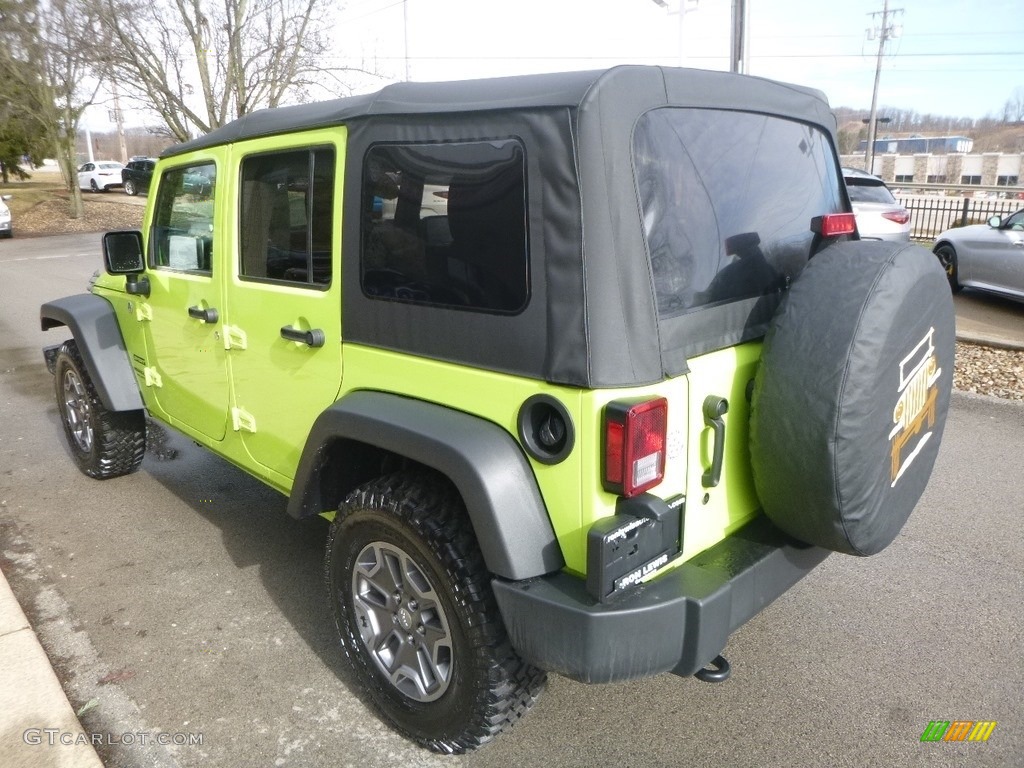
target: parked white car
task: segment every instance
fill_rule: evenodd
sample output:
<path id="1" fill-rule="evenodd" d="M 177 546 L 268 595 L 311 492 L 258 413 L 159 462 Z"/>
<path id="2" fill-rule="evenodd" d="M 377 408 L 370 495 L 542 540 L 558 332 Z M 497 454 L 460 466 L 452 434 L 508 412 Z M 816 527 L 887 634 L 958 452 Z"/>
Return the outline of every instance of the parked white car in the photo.
<path id="1" fill-rule="evenodd" d="M 7 200 L 11 199 L 11 195 L 0 196 L 0 237 L 5 238 L 13 237 L 12 216 L 10 210 L 6 204 Z"/>
<path id="2" fill-rule="evenodd" d="M 844 179 L 856 219 L 858 231 L 862 239 L 875 239 L 893 241 L 910 241 L 910 213 L 898 203 L 882 179 L 866 172 L 851 168 L 842 168 Z"/>
<path id="3" fill-rule="evenodd" d="M 102 191 L 109 191 L 110 188 L 119 187 L 123 185 L 121 172 L 124 166 L 120 162 L 106 161 L 88 162 L 81 166 L 77 174 L 79 189 L 88 189 L 95 192 Z"/>

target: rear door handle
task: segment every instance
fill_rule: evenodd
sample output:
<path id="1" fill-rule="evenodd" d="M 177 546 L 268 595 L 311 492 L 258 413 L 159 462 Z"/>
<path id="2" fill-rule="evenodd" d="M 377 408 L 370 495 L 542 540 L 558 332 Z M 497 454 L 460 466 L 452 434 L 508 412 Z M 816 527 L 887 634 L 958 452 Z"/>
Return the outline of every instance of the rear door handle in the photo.
<path id="1" fill-rule="evenodd" d="M 204 308 L 197 306 L 192 306 L 188 308 L 188 313 L 191 318 L 198 319 L 207 324 L 216 323 L 219 318 L 219 314 L 216 308 Z"/>
<path id="2" fill-rule="evenodd" d="M 305 331 L 289 326 L 281 327 L 280 332 L 281 337 L 287 340 L 305 344 L 310 347 L 316 348 L 323 347 L 325 343 L 325 333 L 320 329 L 313 329 Z"/>

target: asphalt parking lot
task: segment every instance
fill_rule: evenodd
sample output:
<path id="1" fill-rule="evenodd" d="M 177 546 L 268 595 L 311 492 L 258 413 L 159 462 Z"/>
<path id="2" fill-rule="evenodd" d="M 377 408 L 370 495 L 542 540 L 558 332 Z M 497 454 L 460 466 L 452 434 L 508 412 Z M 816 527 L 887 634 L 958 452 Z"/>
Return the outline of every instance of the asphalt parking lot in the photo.
<path id="1" fill-rule="evenodd" d="M 92 704 L 80 719 L 88 733 L 167 732 L 202 735 L 198 746 L 108 745 L 100 749 L 107 766 L 470 766 L 483 768 L 517 766 L 1018 766 L 1024 757 L 1024 634 L 1020 619 L 1024 582 L 1024 481 L 1016 469 L 1024 452 L 1024 405 L 957 395 L 931 486 L 895 545 L 868 560 L 836 555 L 735 634 L 726 649 L 734 678 L 717 686 L 667 675 L 629 683 L 591 687 L 554 677 L 538 705 L 516 729 L 477 754 L 446 759 L 416 749 L 384 727 L 355 692 L 337 649 L 319 574 L 326 526 L 319 520 L 296 523 L 284 514 L 284 499 L 235 468 L 173 434 L 160 457 L 150 453 L 137 475 L 100 484 L 79 474 L 65 450 L 50 378 L 38 350 L 61 337 L 37 330 L 38 304 L 82 289 L 98 262 L 95 242 L 68 237 L 33 251 L 14 241 L 0 245 L 0 563 L 77 708 Z M 985 743 L 921 743 L 921 734 L 933 720 L 984 720 L 998 723 Z M 37 766 L 54 757 L 41 745 Z"/>

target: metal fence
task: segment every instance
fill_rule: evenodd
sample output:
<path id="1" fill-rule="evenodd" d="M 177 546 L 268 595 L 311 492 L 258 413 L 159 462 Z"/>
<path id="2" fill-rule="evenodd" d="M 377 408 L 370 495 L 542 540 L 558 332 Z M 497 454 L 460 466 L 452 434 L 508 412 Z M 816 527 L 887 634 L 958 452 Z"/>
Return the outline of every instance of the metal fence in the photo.
<path id="1" fill-rule="evenodd" d="M 935 185 L 902 185 L 897 189 L 892 189 L 896 198 L 911 214 L 911 235 L 913 239 L 927 243 L 932 242 L 942 232 L 949 228 L 985 222 L 993 215 L 1006 216 L 1024 207 L 1024 200 L 1017 197 L 1020 193 L 1018 189 L 987 187 L 939 187 Z"/>

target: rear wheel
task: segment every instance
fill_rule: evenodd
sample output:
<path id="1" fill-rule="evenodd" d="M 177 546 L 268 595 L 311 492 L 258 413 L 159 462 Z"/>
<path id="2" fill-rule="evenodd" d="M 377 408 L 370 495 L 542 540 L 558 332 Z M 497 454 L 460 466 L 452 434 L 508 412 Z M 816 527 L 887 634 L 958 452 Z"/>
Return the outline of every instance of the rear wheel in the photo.
<path id="1" fill-rule="evenodd" d="M 953 246 L 947 243 L 943 243 L 933 250 L 935 254 L 946 273 L 952 292 L 959 292 L 962 288 L 958 280 L 958 264 L 956 251 Z"/>
<path id="2" fill-rule="evenodd" d="M 520 659 L 509 642 L 489 584 L 490 579 L 458 495 L 446 480 L 424 473 L 401 473 L 376 480 L 351 494 L 340 507 L 329 536 L 326 557 L 326 573 L 332 608 L 344 648 L 366 694 L 397 730 L 422 745 L 441 753 L 461 753 L 486 743 L 511 726 L 530 708 L 545 686 L 546 674 Z"/>
<path id="3" fill-rule="evenodd" d="M 96 392 L 75 342 L 67 341 L 59 350 L 55 364 L 56 398 L 68 444 L 75 462 L 83 473 L 96 479 L 105 479 L 131 473 L 138 469 L 144 456 L 146 437 L 145 417 L 142 411 L 113 412 L 106 409 Z"/>
<path id="4" fill-rule="evenodd" d="M 130 179 L 124 181 L 124 190 L 127 195 L 132 196 L 136 195 L 138 190 L 134 181 Z"/>

